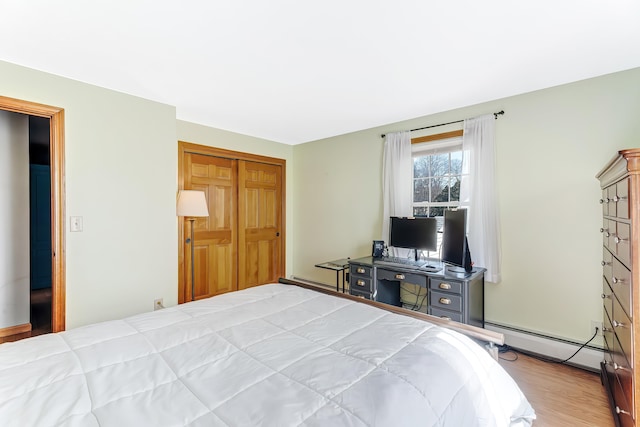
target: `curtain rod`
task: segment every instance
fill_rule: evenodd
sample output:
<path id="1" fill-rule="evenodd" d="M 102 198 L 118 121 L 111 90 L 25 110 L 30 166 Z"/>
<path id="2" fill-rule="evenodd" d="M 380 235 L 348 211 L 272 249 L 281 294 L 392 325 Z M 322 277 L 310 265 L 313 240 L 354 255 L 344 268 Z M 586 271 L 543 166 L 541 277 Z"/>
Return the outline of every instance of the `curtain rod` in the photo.
<path id="1" fill-rule="evenodd" d="M 459 120 L 455 121 L 444 123 L 433 125 L 428 126 L 414 129 L 411 129 L 410 132 L 427 129 L 441 126 L 463 122 L 465 120 Z M 497 119 L 499 115 L 503 115 L 505 114 L 504 110 L 501 110 L 501 111 L 493 113 L 496 120 Z M 382 134 L 381 136 L 383 139 L 386 135 L 387 134 Z"/>

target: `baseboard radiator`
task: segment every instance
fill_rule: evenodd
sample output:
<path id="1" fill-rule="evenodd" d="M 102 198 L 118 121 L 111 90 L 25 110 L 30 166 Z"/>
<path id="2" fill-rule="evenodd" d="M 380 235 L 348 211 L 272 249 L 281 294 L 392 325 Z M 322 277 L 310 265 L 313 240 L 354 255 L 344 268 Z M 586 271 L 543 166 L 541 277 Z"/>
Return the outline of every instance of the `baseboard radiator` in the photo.
<path id="1" fill-rule="evenodd" d="M 557 338 L 504 325 L 489 322 L 485 322 L 485 329 L 495 331 L 503 334 L 505 338 L 505 344 L 512 348 L 544 357 L 555 360 L 563 360 L 569 357 L 584 344 Z M 600 372 L 600 363 L 604 358 L 603 349 L 592 346 L 585 346 L 566 364 L 596 372 Z"/>

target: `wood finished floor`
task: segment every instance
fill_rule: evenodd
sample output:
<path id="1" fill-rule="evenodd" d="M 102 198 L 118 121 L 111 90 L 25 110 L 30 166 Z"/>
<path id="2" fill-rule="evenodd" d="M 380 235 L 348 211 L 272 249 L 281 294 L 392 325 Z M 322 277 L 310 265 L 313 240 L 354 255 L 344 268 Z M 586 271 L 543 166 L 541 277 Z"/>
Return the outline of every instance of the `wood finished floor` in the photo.
<path id="1" fill-rule="evenodd" d="M 515 380 L 536 412 L 537 418 L 534 423 L 534 427 L 580 427 L 584 426 L 595 427 L 615 427 L 605 390 L 601 383 L 599 374 L 593 373 L 566 365 L 562 365 L 543 361 L 518 353 L 518 359 L 513 362 L 500 359 L 500 364 Z M 500 354 L 501 358 L 513 358 L 515 353 L 510 352 Z"/>

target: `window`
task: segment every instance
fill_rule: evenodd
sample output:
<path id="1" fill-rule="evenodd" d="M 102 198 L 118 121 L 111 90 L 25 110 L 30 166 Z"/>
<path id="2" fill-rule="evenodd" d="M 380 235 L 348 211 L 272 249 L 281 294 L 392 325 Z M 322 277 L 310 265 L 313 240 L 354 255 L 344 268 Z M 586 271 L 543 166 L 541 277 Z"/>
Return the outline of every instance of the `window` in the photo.
<path id="1" fill-rule="evenodd" d="M 461 176 L 462 178 L 462 153 L 461 138 L 453 138 L 434 143 L 416 144 L 413 148 L 413 216 L 437 217 L 438 221 L 438 231 L 442 228 L 444 210 L 459 206 Z"/>

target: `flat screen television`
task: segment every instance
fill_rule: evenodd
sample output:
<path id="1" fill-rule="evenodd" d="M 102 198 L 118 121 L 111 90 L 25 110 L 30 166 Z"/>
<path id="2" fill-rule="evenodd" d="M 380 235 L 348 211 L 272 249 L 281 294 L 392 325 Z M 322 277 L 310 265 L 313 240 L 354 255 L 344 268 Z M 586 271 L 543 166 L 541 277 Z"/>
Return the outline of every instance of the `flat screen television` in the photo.
<path id="1" fill-rule="evenodd" d="M 470 273 L 472 270 L 472 263 L 466 235 L 467 209 L 457 209 L 453 210 L 444 210 L 444 219 L 441 261 L 454 267 L 455 268 L 448 268 L 449 271 L 458 273 L 463 272 Z"/>
<path id="2" fill-rule="evenodd" d="M 415 218 L 397 217 L 390 217 L 390 246 L 401 248 L 415 249 L 415 260 L 418 261 L 418 250 L 437 251 L 437 223 L 435 218 L 419 217 Z"/>

